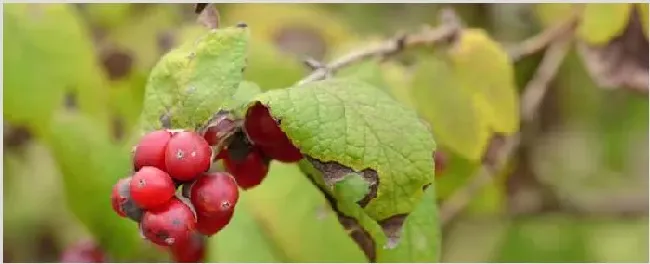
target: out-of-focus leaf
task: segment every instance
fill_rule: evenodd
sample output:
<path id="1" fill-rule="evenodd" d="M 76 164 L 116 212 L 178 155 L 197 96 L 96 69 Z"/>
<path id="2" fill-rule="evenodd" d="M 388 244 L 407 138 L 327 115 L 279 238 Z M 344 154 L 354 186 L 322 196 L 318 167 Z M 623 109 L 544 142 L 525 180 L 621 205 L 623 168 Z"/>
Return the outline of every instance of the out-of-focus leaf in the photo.
<path id="1" fill-rule="evenodd" d="M 294 165 L 272 162 L 270 171 L 262 185 L 241 194 L 244 198 L 238 206 L 237 210 L 244 206 L 247 211 L 236 217 L 233 221 L 242 221 L 234 226 L 243 229 L 255 228 L 260 231 L 254 238 L 255 248 L 262 247 L 262 252 L 268 256 L 266 261 L 313 262 L 366 262 L 363 254 L 338 222 L 336 215 L 330 210 L 326 200 L 314 185 L 303 175 L 298 167 Z M 217 247 L 224 247 L 219 252 L 228 251 L 238 252 L 247 255 L 253 254 L 250 243 L 231 243 L 228 235 L 222 239 L 220 234 L 216 239 Z M 251 257 L 227 254 L 232 257 L 222 259 L 217 252 L 216 256 L 219 261 L 238 261 Z M 230 235 L 241 237 L 242 241 L 249 241 L 240 233 Z M 248 222 L 247 226 L 243 226 L 244 222 Z M 232 230 L 222 232 L 236 232 Z M 241 248 L 236 248 L 238 244 Z M 271 258 L 271 254 L 276 257 Z"/>
<path id="2" fill-rule="evenodd" d="M 640 14 L 641 22 L 646 39 L 648 38 L 648 33 L 649 21 L 648 17 L 650 16 L 648 14 L 650 5 L 646 3 L 647 4 L 636 4 L 636 7 Z"/>
<path id="3" fill-rule="evenodd" d="M 91 23 L 95 24 L 103 28 L 109 29 L 124 26 L 125 23 L 128 22 L 132 10 L 131 8 L 133 4 L 129 3 L 93 3 L 91 4 L 85 4 L 83 7 L 88 19 Z"/>
<path id="4" fill-rule="evenodd" d="M 351 78 L 355 78 L 370 84 L 384 91 L 389 92 L 389 88 L 382 74 L 381 68 L 379 60 L 367 60 L 344 68 L 337 73 L 337 77 Z"/>
<path id="5" fill-rule="evenodd" d="M 117 260 L 126 260 L 131 259 L 139 253 L 143 245 L 139 235 L 137 224 L 118 216 L 113 212 L 110 202 L 110 195 L 113 185 L 121 178 L 129 176 L 130 168 L 130 157 L 128 149 L 111 144 L 110 138 L 101 124 L 92 121 L 83 116 L 72 113 L 61 113 L 52 121 L 51 132 L 48 143 L 59 168 L 62 172 L 65 194 L 70 208 L 75 215 L 93 235 L 96 241 L 113 257 Z"/>
<path id="6" fill-rule="evenodd" d="M 534 11 L 536 16 L 540 21 L 543 27 L 550 27 L 556 25 L 565 21 L 571 14 L 573 9 L 576 4 L 566 3 L 550 3 L 548 4 L 535 4 Z"/>
<path id="7" fill-rule="evenodd" d="M 247 205 L 249 197 L 249 192 L 242 192 L 235 210 L 235 213 L 229 224 L 220 232 L 209 240 L 209 246 L 207 251 L 206 262 L 259 262 L 263 263 L 274 262 L 283 262 L 288 260 L 280 258 L 283 252 L 276 252 L 281 249 L 268 235 L 268 228 L 264 223 L 260 223 L 256 217 L 252 214 L 251 210 Z"/>
<path id="8" fill-rule="evenodd" d="M 621 34 L 625 28 L 629 20 L 630 11 L 632 10 L 633 6 L 632 4 L 614 4 L 610 3 L 606 4 L 594 3 L 586 4 L 582 18 L 576 33 L 584 40 L 590 44 L 601 45 L 605 44 L 613 38 Z"/>
<path id="9" fill-rule="evenodd" d="M 244 78 L 258 84 L 262 90 L 268 90 L 284 88 L 292 85 L 297 82 L 309 72 L 306 66 L 301 63 L 299 57 L 294 55 L 284 53 L 280 51 L 275 47 L 266 42 L 252 42 L 250 46 L 247 65 L 244 74 Z"/>
<path id="10" fill-rule="evenodd" d="M 519 130 L 519 103 L 518 90 L 515 86 L 514 69 L 509 57 L 505 50 L 482 29 L 467 29 L 462 32 L 455 46 L 450 50 L 449 55 L 454 72 L 461 89 L 465 89 L 472 94 L 479 111 L 486 120 L 493 131 L 509 134 Z"/>
<path id="11" fill-rule="evenodd" d="M 490 135 L 490 131 L 486 120 L 475 106 L 473 97 L 468 90 L 460 87 L 459 81 L 453 69 L 443 61 L 435 57 L 430 57 L 425 60 L 419 61 L 414 75 L 412 95 L 419 114 L 429 123 L 438 142 L 453 151 L 470 160 L 478 160 L 486 148 Z"/>
<path id="12" fill-rule="evenodd" d="M 243 77 L 242 71 L 244 70 L 248 45 L 248 33 L 247 28 L 237 27 L 232 27 L 210 31 L 195 41 L 187 43 L 163 56 L 151 72 L 145 93 L 141 123 L 141 128 L 145 131 L 162 128 L 161 118 L 166 115 L 171 126 L 177 128 L 193 129 L 203 124 L 227 102 L 235 93 Z"/>
<path id="13" fill-rule="evenodd" d="M 4 118 L 15 124 L 26 124 L 38 134 L 42 134 L 48 127 L 52 112 L 63 106 L 65 93 L 70 92 L 75 94 L 77 105 L 80 110 L 100 119 L 105 118 L 107 91 L 102 73 L 97 64 L 92 43 L 80 19 L 77 11 L 72 5 L 58 4 L 6 4 L 4 21 L 4 34 L 5 38 L 3 51 L 4 77 Z"/>
<path id="14" fill-rule="evenodd" d="M 414 101 L 411 90 L 412 89 L 413 76 L 412 72 L 408 71 L 405 67 L 394 62 L 386 62 L 381 65 L 381 72 L 391 94 L 396 100 L 405 105 L 410 107 L 414 107 Z"/>

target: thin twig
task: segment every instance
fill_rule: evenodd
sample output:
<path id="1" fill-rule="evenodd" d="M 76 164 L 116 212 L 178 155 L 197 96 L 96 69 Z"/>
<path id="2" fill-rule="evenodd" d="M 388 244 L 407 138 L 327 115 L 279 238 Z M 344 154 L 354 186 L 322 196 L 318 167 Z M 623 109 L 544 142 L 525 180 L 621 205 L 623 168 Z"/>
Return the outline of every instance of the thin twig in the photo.
<path id="1" fill-rule="evenodd" d="M 400 36 L 386 41 L 374 46 L 352 52 L 341 57 L 323 66 L 316 69 L 309 75 L 297 83 L 299 85 L 310 82 L 324 79 L 328 75 L 342 68 L 357 62 L 376 57 L 384 57 L 389 56 L 407 49 L 421 46 L 432 45 L 447 41 L 452 38 L 460 29 L 460 24 L 456 15 L 449 9 L 442 11 L 442 21 L 441 25 L 435 28 L 425 28 L 416 33 Z"/>
<path id="2" fill-rule="evenodd" d="M 572 35 L 570 33 L 574 27 L 570 27 L 562 34 L 557 34 L 555 39 L 546 42 L 549 46 L 533 78 L 528 82 L 520 99 L 522 125 L 533 120 L 542 100 L 548 89 L 549 84 L 555 76 L 569 49 Z M 462 211 L 469 203 L 478 190 L 493 181 L 494 175 L 500 171 L 510 159 L 521 142 L 521 134 L 517 133 L 506 138 L 504 144 L 496 152 L 493 163 L 483 163 L 476 174 L 472 177 L 469 183 L 458 190 L 442 203 L 440 210 L 441 220 L 443 225 L 447 223 Z"/>

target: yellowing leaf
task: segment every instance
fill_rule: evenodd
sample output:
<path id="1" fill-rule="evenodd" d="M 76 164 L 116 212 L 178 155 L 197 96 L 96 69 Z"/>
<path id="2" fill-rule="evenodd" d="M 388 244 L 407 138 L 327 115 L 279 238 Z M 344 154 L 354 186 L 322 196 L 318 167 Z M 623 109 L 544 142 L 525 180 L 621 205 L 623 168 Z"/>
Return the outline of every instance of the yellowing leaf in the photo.
<path id="1" fill-rule="evenodd" d="M 469 91 L 460 87 L 460 82 L 452 68 L 443 61 L 435 57 L 431 57 L 419 62 L 414 75 L 412 96 L 419 114 L 429 123 L 437 141 L 465 158 L 472 160 L 479 160 L 484 151 L 490 136 L 490 132 L 487 122 L 475 106 L 473 98 Z"/>
<path id="2" fill-rule="evenodd" d="M 408 72 L 405 67 L 394 62 L 386 62 L 381 65 L 382 74 L 384 79 L 388 86 L 389 90 L 391 94 L 396 100 L 405 105 L 410 107 L 414 107 L 414 100 L 411 95 L 412 73 Z"/>
<path id="3" fill-rule="evenodd" d="M 591 3 L 586 5 L 581 22 L 578 28 L 577 33 L 582 39 L 591 44 L 605 44 L 613 38 L 621 34 L 627 25 L 629 20 L 629 16 L 632 5 L 630 4 L 601 4 Z"/>
<path id="4" fill-rule="evenodd" d="M 571 14 L 575 4 L 567 3 L 554 3 L 550 4 L 536 4 L 534 10 L 536 16 L 539 21 L 544 28 L 556 25 L 566 20 Z"/>
<path id="5" fill-rule="evenodd" d="M 514 68 L 507 54 L 499 44 L 492 40 L 484 30 L 478 29 L 468 29 L 463 31 L 456 45 L 449 53 L 450 60 L 456 77 L 461 89 L 464 89 L 473 95 L 481 117 L 486 119 L 491 129 L 496 132 L 513 133 L 519 130 L 519 109 L 518 92 L 515 85 Z"/>
<path id="6" fill-rule="evenodd" d="M 648 37 L 648 33 L 649 21 L 648 17 L 649 7 L 650 5 L 646 3 L 647 4 L 637 4 L 636 7 L 639 12 L 640 16 L 640 22 L 642 23 L 643 31 L 647 39 Z"/>

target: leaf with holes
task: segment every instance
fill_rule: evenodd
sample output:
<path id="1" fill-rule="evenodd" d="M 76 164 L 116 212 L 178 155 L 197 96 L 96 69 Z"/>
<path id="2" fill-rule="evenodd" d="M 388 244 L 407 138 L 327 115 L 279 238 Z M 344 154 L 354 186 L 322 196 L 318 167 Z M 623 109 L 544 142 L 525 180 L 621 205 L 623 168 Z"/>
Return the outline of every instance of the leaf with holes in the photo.
<path id="1" fill-rule="evenodd" d="M 430 57 L 425 60 L 421 60 L 418 64 L 413 77 L 412 97 L 418 111 L 429 124 L 438 141 L 456 153 L 470 160 L 479 160 L 487 146 L 491 133 L 485 119 L 479 110 L 475 106 L 470 92 L 462 88 L 456 73 L 450 65 L 437 57 Z"/>
<path id="2" fill-rule="evenodd" d="M 273 162 L 270 168 L 269 174 L 261 185 L 242 193 L 236 210 L 235 217 L 232 221 L 219 235 L 212 239 L 215 243 L 212 248 L 219 248 L 214 257 L 208 260 L 223 262 L 248 262 L 252 261 L 265 262 L 366 262 L 362 253 L 338 222 L 337 217 L 331 210 L 328 202 L 319 191 L 301 172 L 296 165 Z M 264 252 L 261 257 L 256 254 L 250 254 L 251 250 Z"/>
<path id="3" fill-rule="evenodd" d="M 53 120 L 48 142 L 56 162 L 62 172 L 65 195 L 70 209 L 74 214 L 108 253 L 117 260 L 127 260 L 142 253 L 143 246 L 142 241 L 138 234 L 137 224 L 126 220 L 117 216 L 110 207 L 109 199 L 112 187 L 121 178 L 129 176 L 131 165 L 127 149 L 113 144 L 106 130 L 101 129 L 101 125 L 86 117 L 72 113 L 62 113 Z"/>
<path id="4" fill-rule="evenodd" d="M 396 215 L 411 213 L 419 203 L 423 195 L 422 188 L 434 181 L 433 161 L 432 154 L 436 146 L 431 134 L 424 123 L 420 120 L 415 112 L 401 105 L 384 92 L 364 82 L 354 79 L 331 79 L 309 83 L 281 90 L 272 91 L 259 95 L 256 100 L 269 107 L 274 118 L 281 120 L 281 127 L 295 145 L 306 155 L 322 163 L 331 163 L 349 169 L 345 174 L 335 172 L 329 173 L 322 168 L 316 168 L 323 173 L 324 183 L 330 187 L 350 172 L 367 171 L 368 178 L 364 178 L 374 187 L 366 193 L 367 199 L 362 206 L 365 213 L 375 221 L 381 221 Z M 354 203 L 359 201 L 344 201 Z"/>
<path id="5" fill-rule="evenodd" d="M 81 111 L 91 114 L 96 118 L 106 120 L 106 90 L 102 72 L 97 63 L 92 42 L 75 7 L 71 5 L 61 4 L 36 5 L 16 4 L 6 4 L 4 14 L 4 45 L 3 50 L 4 78 L 3 102 L 4 118 L 14 124 L 26 125 L 38 135 L 46 133 L 52 113 L 57 109 L 63 107 L 66 92 L 76 92 L 77 106 Z"/>
<path id="6" fill-rule="evenodd" d="M 158 129 L 162 127 L 161 117 L 165 117 L 172 127 L 179 128 L 193 129 L 203 124 L 229 100 L 235 94 L 243 76 L 242 72 L 246 64 L 246 57 L 248 38 L 248 29 L 243 27 L 233 27 L 210 31 L 193 42 L 189 42 L 163 56 L 153 69 L 147 84 L 141 120 L 141 128 L 146 131 Z"/>
<path id="7" fill-rule="evenodd" d="M 474 98 L 474 104 L 478 107 L 479 111 L 486 120 L 490 128 L 494 131 L 509 134 L 519 130 L 519 104 L 518 91 L 515 85 L 514 68 L 507 53 L 498 43 L 491 39 L 483 29 L 464 29 L 458 40 L 448 54 L 451 65 L 460 88 L 472 94 Z"/>
<path id="8" fill-rule="evenodd" d="M 613 3 L 603 4 L 591 3 L 586 5 L 584 11 L 581 22 L 577 30 L 577 34 L 584 40 L 590 44 L 601 45 L 605 44 L 615 37 L 623 33 L 623 31 L 628 23 L 631 9 L 634 5 L 630 4 L 611 4 Z"/>

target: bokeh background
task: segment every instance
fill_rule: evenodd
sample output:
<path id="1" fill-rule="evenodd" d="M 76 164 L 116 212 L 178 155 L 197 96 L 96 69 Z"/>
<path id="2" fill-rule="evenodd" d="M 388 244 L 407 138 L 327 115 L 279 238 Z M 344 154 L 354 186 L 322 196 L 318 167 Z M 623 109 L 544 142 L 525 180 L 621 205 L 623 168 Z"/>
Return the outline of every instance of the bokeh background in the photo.
<path id="1" fill-rule="evenodd" d="M 129 172 L 129 151 L 141 106 L 147 74 L 160 56 L 179 43 L 192 39 L 202 33 L 191 4 L 4 4 L 3 101 L 4 262 L 57 262 L 63 249 L 85 238 L 99 242 L 114 260 L 168 261 L 168 254 L 140 240 L 136 225 L 113 214 L 108 197 L 112 184 Z M 594 79 L 576 45 L 570 50 L 550 88 L 523 146 L 494 182 L 482 188 L 463 213 L 443 228 L 442 260 L 446 262 L 479 262 L 502 261 L 529 262 L 647 262 L 648 254 L 648 95 L 617 87 L 605 87 Z M 310 72 L 300 60 L 304 55 L 323 61 L 366 43 L 438 23 L 441 7 L 453 7 L 467 27 L 484 28 L 494 40 L 506 44 L 517 43 L 542 31 L 544 27 L 566 18 L 568 4 L 451 4 L 217 4 L 223 26 L 245 21 L 253 32 L 246 77 L 265 89 L 286 88 Z M 362 261 L 362 255 L 344 233 L 318 193 L 293 165 L 274 164 L 265 184 L 247 194 L 232 224 L 209 247 L 208 261 Z M 440 150 L 448 159 L 444 171 L 437 176 L 438 203 L 466 184 L 481 164 L 449 145 L 463 138 L 436 137 Z M 409 87 L 410 72 L 406 62 L 383 64 L 380 71 L 397 95 Z M 647 5 L 627 5 L 629 23 L 644 23 L 640 48 L 630 48 L 629 57 L 648 58 Z M 514 64 L 518 89 L 524 88 L 543 56 L 538 52 Z M 619 4 L 603 6 L 599 22 L 606 28 L 612 20 L 608 9 L 626 9 Z M 445 100 L 444 87 L 436 98 L 427 98 L 432 105 Z M 450 127 L 462 136 L 468 128 Z M 396 96 L 407 105 L 413 98 Z M 441 111 L 423 116 L 453 114 Z"/>

